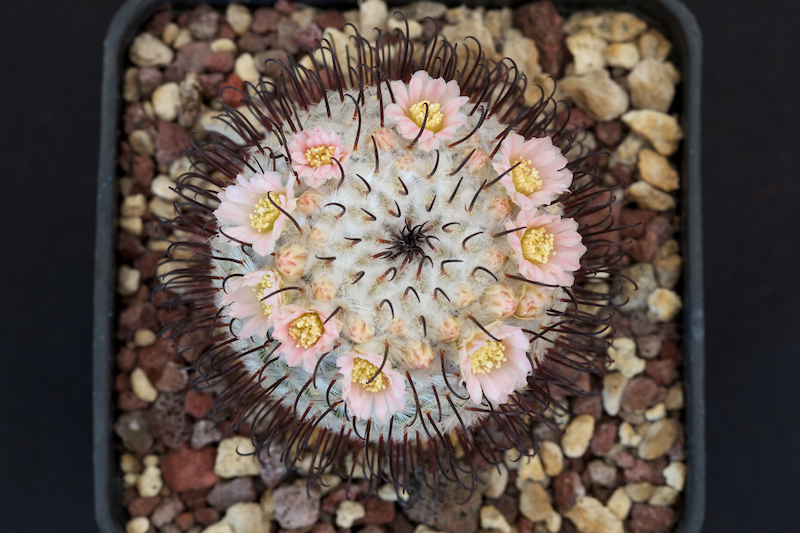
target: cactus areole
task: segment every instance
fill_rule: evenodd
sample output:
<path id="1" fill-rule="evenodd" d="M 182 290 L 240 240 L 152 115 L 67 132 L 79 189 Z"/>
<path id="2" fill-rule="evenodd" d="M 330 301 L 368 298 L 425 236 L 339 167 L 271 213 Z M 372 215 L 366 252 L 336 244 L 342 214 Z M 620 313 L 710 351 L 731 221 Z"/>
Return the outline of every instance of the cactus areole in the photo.
<path id="1" fill-rule="evenodd" d="M 501 462 L 508 448 L 527 454 L 536 447 L 531 424 L 562 408 L 552 397 L 556 386 L 580 395 L 574 384 L 579 371 L 599 373 L 605 361 L 610 320 L 608 281 L 615 277 L 619 246 L 610 238 L 612 193 L 600 183 L 596 154 L 585 153 L 580 144 L 581 132 L 567 126 L 568 107 L 543 90 L 537 103 L 523 104 L 527 80 L 510 60 L 490 61 L 473 40 L 455 46 L 437 37 L 420 51 L 401 33 L 372 42 L 356 34 L 345 51 L 324 43 L 298 63 L 288 58 L 280 78 L 247 87 L 238 107 L 225 109 L 220 118 L 229 134 L 210 133 L 197 145 L 195 171 L 180 178 L 172 228 L 186 239 L 170 248 L 172 270 L 163 278 L 164 306 L 172 310 L 164 331 L 181 349 L 204 349 L 197 368 L 203 379 L 227 384 L 211 416 L 235 416 L 231 431 L 246 423 L 260 452 L 279 453 L 287 465 L 310 460 L 309 482 L 319 482 L 323 474 L 368 478 L 411 490 L 419 477 L 452 479 L 471 489 L 478 483 L 477 469 Z"/>

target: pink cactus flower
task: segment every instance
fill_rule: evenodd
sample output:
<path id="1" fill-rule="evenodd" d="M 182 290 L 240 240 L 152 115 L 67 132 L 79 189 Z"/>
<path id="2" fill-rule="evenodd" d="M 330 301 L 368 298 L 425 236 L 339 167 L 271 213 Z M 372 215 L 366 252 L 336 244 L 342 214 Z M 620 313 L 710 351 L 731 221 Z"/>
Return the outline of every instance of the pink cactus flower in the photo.
<path id="1" fill-rule="evenodd" d="M 278 352 L 290 367 L 301 366 L 307 372 L 313 372 L 319 356 L 331 350 L 334 342 L 339 336 L 342 324 L 335 317 L 325 322 L 328 315 L 314 306 L 308 309 L 295 305 L 288 305 L 280 308 L 273 316 L 273 337 L 282 343 Z"/>
<path id="2" fill-rule="evenodd" d="M 382 424 L 386 424 L 394 414 L 404 409 L 406 401 L 406 381 L 400 373 L 390 368 L 388 361 L 381 370 L 382 356 L 370 351 L 363 352 L 348 352 L 340 356 L 336 362 L 340 372 L 344 377 L 342 387 L 342 397 L 350 413 L 360 420 L 366 421 L 374 417 Z M 379 369 L 380 373 L 374 378 Z"/>
<path id="3" fill-rule="evenodd" d="M 571 286 L 574 281 L 574 272 L 580 269 L 580 260 L 587 249 L 582 243 L 582 238 L 578 231 L 578 223 L 573 219 L 543 213 L 537 209 L 523 208 L 518 214 L 515 222 L 507 222 L 505 227 L 509 230 L 522 227 L 527 229 L 513 232 L 507 235 L 508 242 L 517 254 L 520 275 L 532 281 L 552 285 Z"/>
<path id="4" fill-rule="evenodd" d="M 289 219 L 285 213 L 290 213 L 295 209 L 296 203 L 294 192 L 295 179 L 291 176 L 285 188 L 282 184 L 280 174 L 267 171 L 262 174 L 257 174 L 247 180 L 241 175 L 236 176 L 236 183 L 225 188 L 218 195 L 220 203 L 214 214 L 222 226 L 223 235 L 237 240 L 231 242 L 235 246 L 242 242 L 250 244 L 255 252 L 262 256 L 269 256 L 274 250 L 275 244 Z"/>
<path id="5" fill-rule="evenodd" d="M 532 369 L 530 361 L 526 355 L 531 343 L 520 328 L 505 325 L 498 320 L 485 328 L 497 341 L 480 331 L 464 341 L 459 350 L 461 375 L 471 399 L 476 404 L 481 404 L 483 395 L 491 402 L 503 405 L 515 390 L 524 386 Z"/>
<path id="6" fill-rule="evenodd" d="M 424 151 L 430 151 L 438 148 L 441 141 L 453 139 L 456 132 L 467 120 L 467 116 L 458 109 L 470 99 L 460 95 L 460 87 L 456 81 L 445 82 L 443 78 L 433 79 L 426 71 L 418 71 L 412 77 L 408 85 L 399 80 L 390 83 L 396 102 L 386 106 L 385 115 L 389 122 L 396 124 L 401 135 L 407 139 L 414 139 L 419 135 L 424 121 L 425 127 L 417 142 L 417 146 Z"/>
<path id="7" fill-rule="evenodd" d="M 537 207 L 549 204 L 568 189 L 571 184 L 573 176 L 571 171 L 566 168 L 568 161 L 563 155 L 558 147 L 554 146 L 550 137 L 532 138 L 526 141 L 524 137 L 515 133 L 510 133 L 503 142 L 501 150 L 493 163 L 494 168 L 500 175 L 516 164 L 518 166 L 501 178 L 500 182 L 506 189 L 512 201 L 521 207 Z"/>
<path id="8" fill-rule="evenodd" d="M 325 181 L 333 178 L 341 179 L 341 171 L 335 160 L 344 165 L 350 157 L 352 151 L 351 147 L 342 144 L 340 136 L 332 130 L 326 130 L 318 125 L 311 129 L 298 132 L 288 146 L 292 162 L 292 167 L 304 184 L 315 189 L 320 187 Z"/>
<path id="9" fill-rule="evenodd" d="M 237 319 L 242 323 L 238 334 L 239 338 L 246 338 L 251 336 L 266 337 L 269 329 L 272 325 L 272 317 L 281 305 L 280 294 L 270 296 L 271 293 L 279 289 L 279 277 L 275 272 L 267 270 L 260 270 L 250 272 L 241 277 L 227 283 L 220 304 L 225 315 Z"/>

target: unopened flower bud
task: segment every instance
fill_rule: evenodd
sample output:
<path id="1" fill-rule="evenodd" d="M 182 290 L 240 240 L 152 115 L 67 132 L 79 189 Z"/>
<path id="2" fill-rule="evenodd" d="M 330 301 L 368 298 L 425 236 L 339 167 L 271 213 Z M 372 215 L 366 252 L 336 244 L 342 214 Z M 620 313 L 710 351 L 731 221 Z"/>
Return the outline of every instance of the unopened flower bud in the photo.
<path id="1" fill-rule="evenodd" d="M 277 269 L 284 277 L 291 281 L 297 280 L 303 275 L 308 255 L 307 249 L 297 244 L 289 244 L 278 251 L 275 258 Z"/>
<path id="2" fill-rule="evenodd" d="M 393 335 L 402 336 L 406 335 L 408 332 L 408 325 L 406 321 L 403 317 L 397 317 L 392 320 L 389 330 Z"/>
<path id="3" fill-rule="evenodd" d="M 489 286 L 484 292 L 480 301 L 484 311 L 496 319 L 504 319 L 509 317 L 513 314 L 517 307 L 517 299 L 513 290 L 505 284 L 497 284 Z"/>
<path id="4" fill-rule="evenodd" d="M 472 155 L 465 166 L 465 169 L 470 172 L 477 172 L 481 170 L 487 165 L 488 159 L 485 152 L 478 148 Z M 471 150 L 468 150 L 464 155 L 465 158 Z"/>
<path id="5" fill-rule="evenodd" d="M 553 290 L 548 288 L 535 286 L 526 284 L 516 309 L 514 315 L 520 318 L 532 318 L 538 315 L 540 311 L 544 311 L 546 305 L 549 300 Z"/>
<path id="6" fill-rule="evenodd" d="M 356 317 L 349 321 L 348 330 L 348 336 L 355 344 L 362 344 L 367 342 L 372 339 L 374 332 L 372 326 L 367 323 L 360 317 Z"/>
<path id="7" fill-rule="evenodd" d="M 314 298 L 318 301 L 324 303 L 329 302 L 336 294 L 336 288 L 332 281 L 326 278 L 322 278 L 313 283 L 313 288 Z"/>
<path id="8" fill-rule="evenodd" d="M 309 243 L 316 248 L 322 248 L 328 240 L 328 232 L 316 226 L 311 232 L 309 236 Z"/>
<path id="9" fill-rule="evenodd" d="M 473 303 L 475 299 L 475 294 L 473 290 L 470 286 L 465 285 L 459 288 L 456 292 L 453 299 L 453 303 L 457 309 L 461 309 L 465 308 Z"/>
<path id="10" fill-rule="evenodd" d="M 385 152 L 390 150 L 393 146 L 392 138 L 389 132 L 385 129 L 380 129 L 373 133 L 372 135 L 376 142 L 376 144 L 379 150 Z"/>
<path id="11" fill-rule="evenodd" d="M 457 339 L 461 331 L 460 323 L 457 318 L 448 315 L 436 328 L 442 342 L 451 342 Z"/>
<path id="12" fill-rule="evenodd" d="M 307 215 L 310 214 L 316 210 L 321 200 L 322 195 L 314 189 L 309 189 L 300 195 L 297 201 L 297 206 L 301 212 Z"/>
<path id="13" fill-rule="evenodd" d="M 399 170 L 408 171 L 413 169 L 415 165 L 414 159 L 408 155 L 404 155 L 397 159 L 395 163 L 395 167 L 399 169 Z"/>
<path id="14" fill-rule="evenodd" d="M 498 272 L 505 262 L 506 258 L 502 251 L 496 248 L 491 248 L 485 252 L 483 259 L 483 265 L 491 271 L 494 272 Z"/>
<path id="15" fill-rule="evenodd" d="M 416 340 L 410 342 L 405 348 L 405 352 L 408 358 L 410 366 L 415 369 L 427 368 L 433 360 L 434 354 L 433 350 L 429 344 Z"/>
<path id="16" fill-rule="evenodd" d="M 512 206 L 509 199 L 502 197 L 495 197 L 490 204 L 488 208 L 488 212 L 490 217 L 496 220 L 501 221 L 505 220 L 511 214 Z"/>

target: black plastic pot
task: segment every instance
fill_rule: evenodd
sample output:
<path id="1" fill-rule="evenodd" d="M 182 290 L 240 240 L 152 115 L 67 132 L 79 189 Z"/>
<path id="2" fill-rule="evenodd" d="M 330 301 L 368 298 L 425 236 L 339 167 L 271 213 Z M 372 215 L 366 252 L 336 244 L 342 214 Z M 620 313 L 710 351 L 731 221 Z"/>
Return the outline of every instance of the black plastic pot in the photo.
<path id="1" fill-rule="evenodd" d="M 704 326 L 702 222 L 700 159 L 700 121 L 702 38 L 694 16 L 677 0 L 553 0 L 563 14 L 582 9 L 616 9 L 635 13 L 663 32 L 674 44 L 676 63 L 682 74 L 682 81 L 676 102 L 685 136 L 678 157 L 682 173 L 682 247 L 685 257 L 683 277 L 683 316 L 684 364 L 686 392 L 686 438 L 688 474 L 685 492 L 685 508 L 679 533 L 699 533 L 705 512 L 705 488 Z M 107 533 L 124 532 L 125 511 L 122 505 L 122 477 L 116 462 L 113 430 L 113 362 L 115 351 L 115 242 L 118 200 L 116 184 L 116 167 L 122 74 L 127 60 L 125 52 L 142 23 L 169 0 L 129 0 L 114 16 L 104 43 L 101 129 L 97 205 L 94 300 L 93 383 L 95 512 L 100 529 Z M 443 0 L 448 4 L 489 5 L 493 7 L 521 5 L 525 0 L 478 1 Z M 357 6 L 355 1 L 315 0 L 306 4 L 350 9 Z M 176 8 L 193 6 L 204 2 L 200 0 L 183 0 L 171 3 Z M 271 5 L 272 1 L 237 0 L 240 4 Z M 411 2 L 390 0 L 390 4 L 399 5 Z"/>

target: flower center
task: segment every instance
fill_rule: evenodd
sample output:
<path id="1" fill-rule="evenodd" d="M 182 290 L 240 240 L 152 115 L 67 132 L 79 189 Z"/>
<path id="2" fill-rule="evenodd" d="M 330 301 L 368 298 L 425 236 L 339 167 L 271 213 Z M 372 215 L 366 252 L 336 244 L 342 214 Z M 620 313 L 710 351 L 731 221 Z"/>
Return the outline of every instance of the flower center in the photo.
<path id="1" fill-rule="evenodd" d="M 352 382 L 361 384 L 364 389 L 370 392 L 376 392 L 386 389 L 388 382 L 388 377 L 382 372 L 378 373 L 378 367 L 363 359 L 355 358 L 352 375 Z M 375 378 L 376 372 L 378 374 Z"/>
<path id="2" fill-rule="evenodd" d="M 504 343 L 497 341 L 489 341 L 485 345 L 474 352 L 471 357 L 472 373 L 481 374 L 487 373 L 494 369 L 500 368 L 502 362 L 507 360 L 504 354 L 505 348 Z"/>
<path id="3" fill-rule="evenodd" d="M 335 146 L 321 146 L 312 147 L 306 150 L 304 156 L 308 165 L 313 168 L 317 168 L 323 165 L 328 165 L 332 163 L 332 158 L 335 152 Z"/>
<path id="4" fill-rule="evenodd" d="M 409 110 L 408 116 L 421 128 L 424 120 L 425 122 L 425 129 L 437 132 L 441 127 L 444 118 L 443 114 L 439 112 L 440 106 L 438 103 L 432 104 L 427 100 L 423 100 L 411 106 Z M 425 104 L 428 104 L 427 113 L 427 120 L 425 120 L 426 113 L 426 108 Z"/>
<path id="5" fill-rule="evenodd" d="M 322 321 L 317 313 L 312 312 L 303 314 L 290 323 L 289 334 L 292 338 L 296 340 L 296 346 L 306 348 L 314 345 L 321 337 L 324 331 L 323 325 Z"/>
<path id="6" fill-rule="evenodd" d="M 538 170 L 529 166 L 532 162 L 529 160 L 525 161 L 520 158 L 514 163 L 518 165 L 512 171 L 512 181 L 517 191 L 527 196 L 539 190 L 542 185 Z"/>
<path id="7" fill-rule="evenodd" d="M 550 254 L 555 255 L 554 246 L 554 236 L 546 231 L 544 228 L 531 228 L 526 231 L 520 241 L 523 257 L 532 263 L 541 264 L 547 264 Z"/>
<path id="8" fill-rule="evenodd" d="M 272 230 L 274 223 L 281 214 L 280 210 L 267 198 L 262 198 L 256 203 L 253 211 L 250 216 L 251 226 L 260 233 L 268 232 Z M 282 196 L 279 196 L 276 203 L 280 203 Z"/>
<path id="9" fill-rule="evenodd" d="M 273 310 L 273 305 L 269 305 L 263 298 L 271 292 L 273 285 L 269 275 L 264 275 L 261 280 L 253 289 L 256 293 L 256 297 L 261 301 L 265 316 L 269 316 Z"/>

